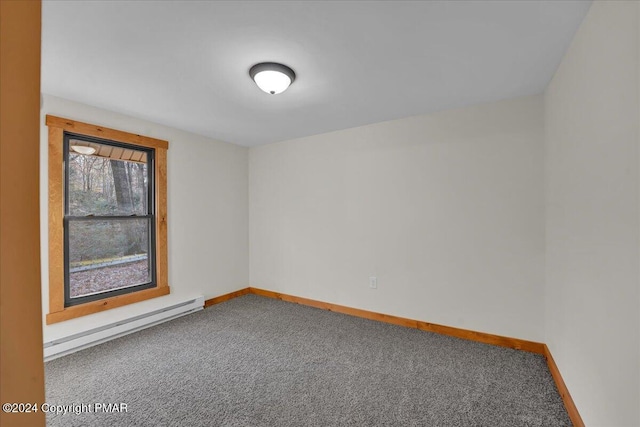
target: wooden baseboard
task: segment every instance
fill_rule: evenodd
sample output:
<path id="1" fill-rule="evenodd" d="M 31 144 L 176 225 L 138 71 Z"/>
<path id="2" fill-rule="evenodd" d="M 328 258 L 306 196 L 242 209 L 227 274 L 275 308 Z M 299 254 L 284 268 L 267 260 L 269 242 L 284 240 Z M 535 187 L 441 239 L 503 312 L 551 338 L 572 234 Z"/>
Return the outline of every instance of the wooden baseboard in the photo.
<path id="1" fill-rule="evenodd" d="M 531 352 L 539 354 L 544 354 L 544 344 L 536 342 L 501 336 L 441 325 L 385 314 L 309 299 L 256 288 L 250 287 L 250 293 L 266 297 L 274 298 L 322 309 L 378 321 L 422 330 L 474 341 Z"/>
<path id="2" fill-rule="evenodd" d="M 560 395 L 563 400 L 565 407 L 574 427 L 584 427 L 584 424 L 546 344 L 514 338 L 441 325 L 385 314 L 319 301 L 252 287 L 249 287 L 205 301 L 205 307 L 247 294 L 254 294 L 259 296 L 278 299 L 283 301 L 295 303 L 363 318 L 455 337 L 534 353 L 543 355 L 547 362 L 549 370 L 555 382 Z"/>
<path id="3" fill-rule="evenodd" d="M 204 308 L 223 302 L 227 301 L 231 299 L 245 295 L 250 293 L 250 288 L 249 287 L 243 289 L 209 299 L 204 302 Z"/>
<path id="4" fill-rule="evenodd" d="M 555 362 L 547 345 L 544 343 L 544 356 L 547 362 L 548 368 L 554 380 L 560 395 L 564 403 L 565 408 L 574 427 L 584 427 L 585 425 L 570 394 Z"/>

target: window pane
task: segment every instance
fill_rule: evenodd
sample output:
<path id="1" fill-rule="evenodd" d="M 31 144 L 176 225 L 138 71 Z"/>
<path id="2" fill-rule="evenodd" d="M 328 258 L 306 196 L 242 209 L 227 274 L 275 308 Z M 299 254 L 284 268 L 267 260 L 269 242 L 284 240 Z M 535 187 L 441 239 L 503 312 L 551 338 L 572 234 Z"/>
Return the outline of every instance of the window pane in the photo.
<path id="1" fill-rule="evenodd" d="M 130 215 L 135 214 L 142 215 L 147 214 L 148 179 L 147 168 L 147 155 L 144 151 L 120 148 L 104 144 L 90 143 L 78 140 L 70 139 L 69 146 L 68 170 L 69 176 L 69 215 L 76 216 L 97 215 Z M 82 150 L 82 148 L 90 148 L 94 150 L 93 155 L 81 154 L 74 150 Z"/>
<path id="2" fill-rule="evenodd" d="M 152 219 L 142 218 L 123 220 L 69 220 L 69 298 L 76 298 L 100 292 L 145 284 L 151 282 L 151 267 L 148 254 L 150 245 L 150 235 L 149 230 Z"/>

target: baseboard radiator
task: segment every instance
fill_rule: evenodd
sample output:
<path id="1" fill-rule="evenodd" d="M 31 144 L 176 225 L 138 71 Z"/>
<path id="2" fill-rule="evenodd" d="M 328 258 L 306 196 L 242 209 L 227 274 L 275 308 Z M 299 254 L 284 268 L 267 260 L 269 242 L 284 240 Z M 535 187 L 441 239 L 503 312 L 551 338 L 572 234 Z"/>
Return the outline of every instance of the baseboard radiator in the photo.
<path id="1" fill-rule="evenodd" d="M 147 313 L 116 322 L 66 337 L 54 340 L 44 343 L 44 360 L 48 361 L 98 344 L 135 332 L 173 319 L 202 310 L 204 305 L 204 297 L 200 296 L 195 298 Z"/>

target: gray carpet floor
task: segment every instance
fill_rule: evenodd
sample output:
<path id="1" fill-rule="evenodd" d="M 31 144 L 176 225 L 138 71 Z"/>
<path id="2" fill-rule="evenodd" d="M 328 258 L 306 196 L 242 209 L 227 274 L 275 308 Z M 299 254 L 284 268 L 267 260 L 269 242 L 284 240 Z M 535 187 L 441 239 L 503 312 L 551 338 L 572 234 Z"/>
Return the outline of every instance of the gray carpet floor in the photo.
<path id="1" fill-rule="evenodd" d="M 247 295 L 181 318 L 46 363 L 46 401 L 51 404 L 127 403 L 127 413 L 47 414 L 48 426 L 401 426 L 571 426 L 559 395 L 542 356 L 353 317 L 253 295 Z"/>

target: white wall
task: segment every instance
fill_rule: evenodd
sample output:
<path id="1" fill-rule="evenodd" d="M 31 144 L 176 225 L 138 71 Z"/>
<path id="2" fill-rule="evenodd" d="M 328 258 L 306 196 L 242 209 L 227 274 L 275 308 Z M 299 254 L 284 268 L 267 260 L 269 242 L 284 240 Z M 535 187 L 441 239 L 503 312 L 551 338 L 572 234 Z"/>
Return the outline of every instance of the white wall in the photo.
<path id="1" fill-rule="evenodd" d="M 285 293 L 441 324 L 547 342 L 587 426 L 639 426 L 640 390 L 640 7 L 637 2 L 595 2 L 543 97 L 534 96 L 393 121 L 247 149 L 46 95 L 43 112 L 169 140 L 169 278 L 172 295 L 45 327 L 46 341 L 197 295 L 212 297 L 251 285 Z M 41 154 L 43 311 L 48 313 L 47 193 L 46 130 L 43 119 Z M 370 275 L 378 276 L 378 290 L 367 287 Z"/>
<path id="2" fill-rule="evenodd" d="M 594 2 L 545 94 L 546 147 L 545 152 L 546 178 L 546 341 L 587 426 L 640 426 L 640 387 L 639 220 L 639 164 L 638 149 L 640 74 L 639 65 L 638 2 Z"/>
<path id="3" fill-rule="evenodd" d="M 199 295 L 210 298 L 248 286 L 248 152 L 246 148 L 221 142 L 175 129 L 51 96 L 44 95 L 41 135 L 41 210 L 43 313 L 48 313 L 48 236 L 47 129 L 44 123 L 44 114 L 50 114 L 161 139 L 169 140 L 168 163 L 168 227 L 170 295 L 43 327 L 46 341 L 159 308 Z"/>
<path id="4" fill-rule="evenodd" d="M 249 152 L 250 232 L 250 286 L 421 320 L 532 340 L 543 341 L 544 219 L 543 184 L 543 103 L 540 95 L 428 115 L 413 117 L 253 148 Z M 368 277 L 378 276 L 378 290 L 369 290 Z"/>

